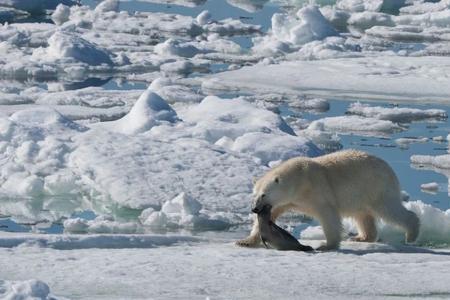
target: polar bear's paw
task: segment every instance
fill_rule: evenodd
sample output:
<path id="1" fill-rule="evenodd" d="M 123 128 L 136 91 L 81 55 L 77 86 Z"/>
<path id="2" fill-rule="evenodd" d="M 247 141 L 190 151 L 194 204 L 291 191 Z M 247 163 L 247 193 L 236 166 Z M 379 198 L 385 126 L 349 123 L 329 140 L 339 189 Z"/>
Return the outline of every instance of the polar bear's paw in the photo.
<path id="1" fill-rule="evenodd" d="M 333 245 L 323 244 L 317 248 L 315 249 L 318 251 L 329 251 L 338 250 L 339 246 L 337 245 Z"/>
<path id="2" fill-rule="evenodd" d="M 350 240 L 356 242 L 375 242 L 377 240 L 376 237 L 362 236 L 358 236 L 354 237 L 351 237 Z"/>
<path id="3" fill-rule="evenodd" d="M 251 248 L 258 247 L 260 243 L 260 239 L 252 237 L 248 237 L 248 238 L 236 241 L 235 245 L 242 247 L 246 247 Z"/>

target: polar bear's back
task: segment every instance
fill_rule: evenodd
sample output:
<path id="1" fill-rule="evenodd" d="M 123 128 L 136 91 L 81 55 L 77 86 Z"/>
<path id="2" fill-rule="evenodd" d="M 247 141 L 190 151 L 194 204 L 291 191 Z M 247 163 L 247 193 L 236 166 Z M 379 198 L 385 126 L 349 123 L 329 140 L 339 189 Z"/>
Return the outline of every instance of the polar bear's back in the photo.
<path id="1" fill-rule="evenodd" d="M 313 159 L 321 165 L 325 170 L 328 181 L 336 196 L 339 206 L 344 210 L 360 210 L 369 205 L 370 206 L 392 201 L 401 202 L 401 192 L 398 179 L 391 167 L 383 160 L 367 153 L 355 150 L 346 150 L 326 155 Z"/>
<path id="2" fill-rule="evenodd" d="M 401 202 L 401 192 L 398 179 L 391 167 L 384 161 L 377 157 L 361 151 L 353 150 L 345 150 L 314 158 L 300 157 L 286 161 L 270 171 L 265 177 L 272 178 L 276 176 L 288 178 L 290 183 L 296 185 L 300 195 L 304 198 L 305 183 L 309 188 L 316 189 L 321 193 L 326 189 L 330 189 L 335 206 L 339 209 L 342 214 L 352 214 L 356 211 L 360 212 L 381 205 L 385 205 L 389 202 Z"/>

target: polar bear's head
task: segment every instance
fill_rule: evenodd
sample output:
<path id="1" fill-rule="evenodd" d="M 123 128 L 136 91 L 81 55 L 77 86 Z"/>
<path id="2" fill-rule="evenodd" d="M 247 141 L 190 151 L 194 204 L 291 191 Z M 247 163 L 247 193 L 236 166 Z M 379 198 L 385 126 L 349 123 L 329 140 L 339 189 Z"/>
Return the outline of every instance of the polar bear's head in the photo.
<path id="1" fill-rule="evenodd" d="M 253 195 L 252 208 L 252 212 L 257 213 L 261 211 L 264 206 L 269 205 L 272 207 L 276 207 L 284 204 L 283 201 L 284 198 L 283 193 L 283 180 L 279 175 L 267 174 L 255 182 L 254 181 Z"/>

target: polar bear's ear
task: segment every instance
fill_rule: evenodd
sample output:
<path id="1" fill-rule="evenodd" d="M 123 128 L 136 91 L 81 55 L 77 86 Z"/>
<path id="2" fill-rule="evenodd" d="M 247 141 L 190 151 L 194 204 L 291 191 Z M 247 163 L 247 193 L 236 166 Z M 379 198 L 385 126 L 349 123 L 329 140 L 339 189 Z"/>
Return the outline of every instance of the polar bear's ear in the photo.
<path id="1" fill-rule="evenodd" d="M 258 179 L 255 177 L 253 177 L 252 181 L 253 185 L 255 185 Z"/>
<path id="2" fill-rule="evenodd" d="M 280 181 L 280 180 L 278 176 L 274 178 L 274 181 L 277 185 Z"/>

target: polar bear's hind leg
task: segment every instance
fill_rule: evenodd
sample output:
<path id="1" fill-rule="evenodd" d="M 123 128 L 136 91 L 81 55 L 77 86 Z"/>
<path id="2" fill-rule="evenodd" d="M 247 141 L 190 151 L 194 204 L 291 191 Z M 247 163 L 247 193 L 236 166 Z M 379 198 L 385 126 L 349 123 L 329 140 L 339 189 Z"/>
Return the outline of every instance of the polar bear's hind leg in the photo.
<path id="1" fill-rule="evenodd" d="M 375 218 L 370 214 L 366 213 L 368 214 L 360 214 L 354 217 L 358 230 L 358 236 L 352 238 L 352 240 L 360 242 L 375 242 L 377 239 L 377 231 Z"/>
<path id="2" fill-rule="evenodd" d="M 414 212 L 408 210 L 398 201 L 393 201 L 387 205 L 382 209 L 378 210 L 378 215 L 385 221 L 394 225 L 396 225 L 403 229 L 406 233 L 405 235 L 405 239 L 407 243 L 411 243 L 415 241 L 419 234 L 420 220 Z"/>

